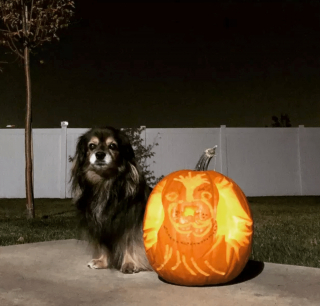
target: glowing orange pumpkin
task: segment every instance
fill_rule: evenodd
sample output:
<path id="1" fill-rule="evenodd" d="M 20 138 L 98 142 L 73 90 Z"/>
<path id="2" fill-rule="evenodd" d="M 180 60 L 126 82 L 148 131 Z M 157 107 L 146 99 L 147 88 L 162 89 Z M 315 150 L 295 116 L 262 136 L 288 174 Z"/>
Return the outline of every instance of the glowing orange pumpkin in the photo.
<path id="1" fill-rule="evenodd" d="M 196 167 L 202 171 L 182 170 L 171 173 L 156 185 L 150 196 L 147 204 L 143 227 L 144 235 L 144 243 L 148 259 L 151 265 L 161 278 L 169 282 L 181 285 L 195 286 L 224 283 L 230 281 L 240 274 L 249 259 L 251 251 L 253 228 L 253 222 L 249 206 L 245 196 L 239 187 L 229 178 L 214 171 L 206 171 L 210 160 L 213 154 L 208 148 L 202 156 Z"/>

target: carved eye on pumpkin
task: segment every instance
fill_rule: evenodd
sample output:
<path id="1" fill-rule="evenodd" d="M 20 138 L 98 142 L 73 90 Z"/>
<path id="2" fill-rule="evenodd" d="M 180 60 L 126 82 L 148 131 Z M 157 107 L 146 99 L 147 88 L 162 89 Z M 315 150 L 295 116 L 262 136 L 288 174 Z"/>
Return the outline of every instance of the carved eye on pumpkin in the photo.
<path id="1" fill-rule="evenodd" d="M 208 192 L 204 191 L 206 192 L 202 192 L 201 194 L 201 198 L 203 198 L 207 200 L 211 199 L 212 198 L 212 194 Z"/>
<path id="2" fill-rule="evenodd" d="M 165 195 L 165 196 L 167 200 L 171 202 L 175 201 L 178 197 L 178 193 L 176 192 L 171 192 Z"/>
<path id="3" fill-rule="evenodd" d="M 250 209 L 247 200 L 240 188 L 229 178 L 214 171 L 207 171 L 208 164 L 211 157 L 206 149 L 195 169 L 201 171 L 182 170 L 171 173 L 155 186 L 148 200 L 144 221 L 144 242 L 147 256 L 152 267 L 166 281 L 182 285 L 203 285 L 223 283 L 230 281 L 240 274 L 248 260 L 251 252 L 253 225 Z"/>

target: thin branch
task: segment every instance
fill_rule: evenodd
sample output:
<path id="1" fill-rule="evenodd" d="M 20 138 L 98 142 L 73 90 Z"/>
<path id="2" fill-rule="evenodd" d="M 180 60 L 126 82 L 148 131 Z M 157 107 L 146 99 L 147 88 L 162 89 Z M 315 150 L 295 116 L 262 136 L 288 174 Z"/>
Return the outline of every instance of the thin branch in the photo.
<path id="1" fill-rule="evenodd" d="M 35 48 L 40 45 L 44 43 L 45 42 L 47 41 L 45 40 L 39 40 L 39 42 L 34 45 L 33 44 L 33 48 Z"/>
<path id="2" fill-rule="evenodd" d="M 12 61 L 8 62 L 0 61 L 0 64 L 10 64 L 14 63 L 19 60 L 19 57 L 16 53 L 16 58 Z"/>
<path id="3" fill-rule="evenodd" d="M 30 16 L 29 19 L 31 23 L 32 18 L 32 14 L 34 5 L 33 4 L 33 0 L 31 2 L 30 12 Z"/>
<path id="4" fill-rule="evenodd" d="M 17 55 L 23 59 L 24 57 L 16 47 L 14 43 L 13 42 L 13 46 L 12 47 L 9 41 L 8 44 L 7 44 L 11 50 L 13 52 Z"/>
<path id="5" fill-rule="evenodd" d="M 12 61 L 7 63 L 9 63 L 11 64 L 17 62 L 20 58 L 20 56 L 16 54 L 16 58 Z"/>
<path id="6" fill-rule="evenodd" d="M 24 58 L 22 54 L 23 53 L 20 53 L 18 48 L 13 40 L 11 35 L 7 35 L 7 37 L 11 40 L 9 41 L 7 40 L 9 48 L 16 54 L 20 56 L 23 59 Z M 13 32 L 12 31 L 8 24 L 6 24 L 6 26 L 8 30 L 9 33 Z M 20 35 L 19 36 L 21 39 Z M 10 43 L 11 41 L 11 45 Z"/>
<path id="7" fill-rule="evenodd" d="M 18 33 L 19 38 L 21 38 L 20 33 L 20 31 L 18 27 L 17 26 L 16 24 L 16 32 L 14 33 Z"/>
<path id="8" fill-rule="evenodd" d="M 21 13 L 22 19 L 23 33 L 25 39 L 26 36 L 26 18 L 24 8 L 23 1 L 21 0 L 21 11 L 22 9 Z"/>
<path id="9" fill-rule="evenodd" d="M 35 32 L 33 41 L 36 41 L 37 37 L 38 36 L 41 23 L 41 19 L 39 18 L 38 17 L 37 23 L 35 28 Z"/>

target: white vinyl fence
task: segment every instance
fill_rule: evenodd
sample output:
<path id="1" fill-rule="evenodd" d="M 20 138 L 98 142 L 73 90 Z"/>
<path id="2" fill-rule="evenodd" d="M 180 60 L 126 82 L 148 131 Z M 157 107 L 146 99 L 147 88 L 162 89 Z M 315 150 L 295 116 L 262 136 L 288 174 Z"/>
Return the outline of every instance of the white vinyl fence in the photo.
<path id="1" fill-rule="evenodd" d="M 302 126 L 295 128 L 229 128 L 222 126 L 218 128 L 169 128 L 163 129 L 147 128 L 142 135 L 146 144 L 159 143 L 153 150 L 156 154 L 150 162 L 150 169 L 154 171 L 156 177 L 167 174 L 180 169 L 194 169 L 195 165 L 204 149 L 218 145 L 216 160 L 212 159 L 209 170 L 215 170 L 233 179 L 243 190 L 247 196 L 319 195 L 320 191 L 320 128 L 306 128 Z M 34 157 L 34 192 L 36 198 L 67 198 L 71 197 L 69 181 L 71 164 L 68 160 L 68 155 L 73 157 L 78 137 L 89 129 L 78 129 L 68 128 L 66 123 L 62 122 L 61 129 L 33 129 Z M 0 198 L 25 198 L 25 189 L 24 129 L 0 129 Z"/>

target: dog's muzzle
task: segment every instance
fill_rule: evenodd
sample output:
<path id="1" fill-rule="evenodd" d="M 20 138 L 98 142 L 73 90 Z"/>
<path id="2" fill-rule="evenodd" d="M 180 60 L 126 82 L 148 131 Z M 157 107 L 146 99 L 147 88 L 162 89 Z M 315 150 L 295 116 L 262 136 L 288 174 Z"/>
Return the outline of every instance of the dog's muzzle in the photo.
<path id="1" fill-rule="evenodd" d="M 95 155 L 98 161 L 103 161 L 106 155 L 106 153 L 104 152 L 99 152 L 95 153 Z"/>
<path id="2" fill-rule="evenodd" d="M 105 166 L 109 164 L 112 160 L 111 156 L 108 154 L 102 151 L 99 151 L 94 154 L 92 154 L 90 158 L 90 162 L 92 165 L 101 166 Z"/>

